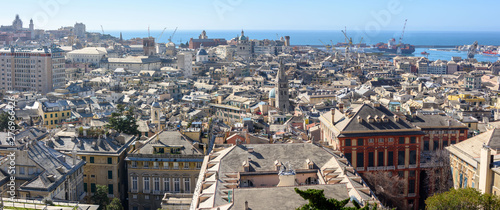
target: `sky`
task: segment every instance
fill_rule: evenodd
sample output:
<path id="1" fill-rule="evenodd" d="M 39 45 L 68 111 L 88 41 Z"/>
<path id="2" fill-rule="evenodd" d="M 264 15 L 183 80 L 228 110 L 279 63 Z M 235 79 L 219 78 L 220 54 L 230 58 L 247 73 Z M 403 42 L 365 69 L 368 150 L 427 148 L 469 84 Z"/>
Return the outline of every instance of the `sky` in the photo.
<path id="1" fill-rule="evenodd" d="M 413 31 L 500 31 L 500 23 L 496 17 L 500 8 L 500 1 L 492 0 L 471 1 L 467 0 L 368 0 L 347 1 L 329 0 L 289 0 L 285 1 L 277 0 L 137 0 L 123 0 L 119 1 L 111 0 L 18 0 L 14 1 L 3 1 L 0 16 L 0 25 L 11 25 L 15 15 L 19 14 L 24 23 L 24 27 L 28 27 L 29 19 L 34 19 L 36 29 L 56 29 L 62 26 L 72 26 L 76 22 L 83 22 L 86 26 L 88 31 L 101 31 L 101 24 L 104 30 L 147 30 L 148 26 L 153 30 L 161 30 L 166 27 L 171 28 L 179 27 L 180 30 L 233 30 L 238 29 L 261 30 L 338 30 L 346 27 L 356 30 L 401 30 L 406 19 L 408 19 L 406 30 Z"/>

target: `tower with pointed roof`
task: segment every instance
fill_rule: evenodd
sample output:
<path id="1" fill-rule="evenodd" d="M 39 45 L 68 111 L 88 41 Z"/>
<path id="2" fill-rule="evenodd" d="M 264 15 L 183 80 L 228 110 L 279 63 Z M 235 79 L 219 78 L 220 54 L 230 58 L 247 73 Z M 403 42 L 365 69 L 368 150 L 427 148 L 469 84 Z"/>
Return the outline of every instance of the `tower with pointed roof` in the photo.
<path id="1" fill-rule="evenodd" d="M 288 81 L 286 76 L 285 69 L 283 62 L 284 61 L 280 61 L 280 66 L 278 71 L 275 91 L 275 95 L 276 99 L 275 100 L 276 106 L 280 111 L 284 113 L 288 113 L 290 109 L 289 96 L 289 90 Z"/>

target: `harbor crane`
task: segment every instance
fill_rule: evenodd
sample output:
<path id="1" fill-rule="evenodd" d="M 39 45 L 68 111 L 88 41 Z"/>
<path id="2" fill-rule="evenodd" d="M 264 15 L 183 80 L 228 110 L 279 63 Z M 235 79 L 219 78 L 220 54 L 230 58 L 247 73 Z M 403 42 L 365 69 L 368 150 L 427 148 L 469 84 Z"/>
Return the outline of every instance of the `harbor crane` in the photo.
<path id="1" fill-rule="evenodd" d="M 331 44 L 332 52 L 336 50 L 335 45 L 332 40 L 330 40 Z"/>
<path id="2" fill-rule="evenodd" d="M 403 44 L 402 43 L 403 37 L 404 37 L 405 29 L 407 21 L 407 19 L 405 19 L 404 27 L 403 28 L 402 33 L 399 39 L 399 45 Z"/>
<path id="3" fill-rule="evenodd" d="M 104 35 L 104 30 L 102 25 L 101 24 L 102 35 Z"/>
<path id="4" fill-rule="evenodd" d="M 157 42 L 159 42 L 159 38 L 160 39 L 167 28 L 165 27 L 158 37 L 156 38 Z"/>
<path id="5" fill-rule="evenodd" d="M 178 27 L 176 27 L 174 31 L 170 37 L 169 36 L 168 40 L 170 43 L 172 39 L 176 32 Z M 182 38 L 181 41 L 182 43 Z"/>
<path id="6" fill-rule="evenodd" d="M 352 38 L 351 36 L 351 38 L 347 36 L 346 32 L 343 30 L 341 30 L 345 37 L 346 41 L 346 42 L 348 45 L 348 47 L 351 47 L 353 43 Z"/>
<path id="7" fill-rule="evenodd" d="M 470 59 L 474 58 L 474 57 L 476 53 L 476 51 L 478 47 L 478 43 L 476 40 L 471 46 L 468 51 L 467 56 Z"/>
<path id="8" fill-rule="evenodd" d="M 330 50 L 332 46 L 324 43 L 323 41 L 319 39 L 319 40 L 325 47 L 328 52 Z"/>

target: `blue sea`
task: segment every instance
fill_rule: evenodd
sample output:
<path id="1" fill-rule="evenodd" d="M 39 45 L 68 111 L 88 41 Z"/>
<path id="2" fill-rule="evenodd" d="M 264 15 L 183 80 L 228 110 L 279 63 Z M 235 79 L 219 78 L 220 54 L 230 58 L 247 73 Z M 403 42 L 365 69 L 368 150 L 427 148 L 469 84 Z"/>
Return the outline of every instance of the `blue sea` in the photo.
<path id="1" fill-rule="evenodd" d="M 423 56 L 420 54 L 423 50 L 431 54 L 427 56 L 431 60 L 450 60 L 452 56 L 460 56 L 466 59 L 466 52 L 440 51 L 434 51 L 424 47 L 420 48 L 419 46 L 428 45 L 447 47 L 462 45 L 469 45 L 476 41 L 481 45 L 495 45 L 500 46 L 500 31 L 496 32 L 491 32 L 443 31 L 406 31 L 403 38 L 403 42 L 417 46 L 416 50 L 413 56 Z M 322 42 L 326 44 L 345 42 L 345 38 L 340 30 L 317 30 L 313 31 L 301 30 L 245 30 L 245 35 L 251 39 L 277 39 L 277 37 L 290 36 L 290 41 L 292 45 L 310 45 L 321 46 Z M 385 42 L 394 37 L 397 41 L 401 35 L 401 31 L 390 31 L 368 32 L 351 30 L 347 29 L 347 35 L 353 38 L 353 43 L 358 43 L 362 42 L 371 45 L 381 42 Z M 197 38 L 202 30 L 184 30 L 178 29 L 171 41 L 177 44 L 186 43 L 191 38 Z M 208 38 L 224 38 L 229 40 L 240 35 L 242 30 L 206 30 Z M 148 30 L 141 31 L 135 30 L 133 31 L 106 31 L 117 38 L 122 33 L 124 39 L 128 39 L 148 36 Z M 172 35 L 174 29 L 166 29 L 162 36 L 157 42 L 164 43 L 168 42 L 168 38 Z M 477 54 L 475 58 L 479 61 L 489 61 L 493 62 L 499 59 L 495 56 L 485 56 Z M 153 37 L 158 38 L 162 31 L 160 30 L 152 30 L 149 34 Z"/>

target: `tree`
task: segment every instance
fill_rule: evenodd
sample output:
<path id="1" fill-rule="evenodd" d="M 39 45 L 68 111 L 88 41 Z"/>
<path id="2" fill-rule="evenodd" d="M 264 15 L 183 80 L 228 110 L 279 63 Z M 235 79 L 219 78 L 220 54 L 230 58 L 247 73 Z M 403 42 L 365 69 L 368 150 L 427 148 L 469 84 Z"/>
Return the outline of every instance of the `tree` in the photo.
<path id="1" fill-rule="evenodd" d="M 438 193 L 428 198 L 425 202 L 428 210 L 441 209 L 482 209 L 487 210 L 500 209 L 500 198 L 494 195 L 488 194 L 482 194 L 477 190 L 473 188 L 464 188 L 456 189 L 452 188 L 451 190 L 443 193 Z"/>
<path id="2" fill-rule="evenodd" d="M 106 210 L 123 210 L 123 207 L 120 200 L 121 199 L 115 198 L 114 197 L 110 204 L 106 206 Z"/>
<path id="3" fill-rule="evenodd" d="M 354 207 L 344 207 L 350 202 L 350 198 L 344 199 L 346 200 L 339 201 L 333 198 L 327 199 L 324 194 L 324 190 L 313 189 L 301 190 L 294 188 L 295 192 L 300 195 L 304 199 L 310 202 L 296 209 L 299 210 L 366 210 L 370 209 L 370 204 L 365 205 L 362 209 L 357 202 L 353 200 Z M 374 205 L 372 209 L 376 210 L 378 206 Z"/>
<path id="4" fill-rule="evenodd" d="M 113 112 L 111 117 L 109 120 L 109 124 L 105 127 L 116 130 L 118 132 L 122 132 L 128 134 L 134 135 L 139 134 L 139 131 L 137 130 L 138 126 L 136 123 L 137 121 L 134 116 L 134 109 L 133 107 L 129 107 L 129 108 L 126 112 L 125 110 L 125 106 L 121 104 L 120 103 L 117 107 L 117 112 Z"/>
<path id="5" fill-rule="evenodd" d="M 426 170 L 428 176 L 426 180 L 425 180 L 427 185 L 431 190 L 431 192 L 436 193 L 441 193 L 447 191 L 453 187 L 452 177 L 450 165 L 450 161 L 449 157 L 450 157 L 448 150 L 436 150 L 431 153 L 431 157 L 428 163 L 430 165 L 430 169 Z"/>
<path id="6" fill-rule="evenodd" d="M 97 185 L 97 187 L 96 192 L 92 196 L 91 198 L 94 203 L 99 205 L 98 210 L 104 210 L 107 204 L 108 206 L 109 202 L 109 199 L 107 194 L 108 192 L 108 187 L 104 185 Z"/>
<path id="7" fill-rule="evenodd" d="M 364 179 L 384 206 L 393 207 L 400 209 L 406 209 L 406 204 L 404 201 L 404 196 L 403 196 L 405 184 L 405 180 L 397 176 L 392 174 L 392 172 L 382 171 L 378 171 L 376 172 L 369 172 L 362 174 L 363 179 Z"/>
<path id="8" fill-rule="evenodd" d="M 9 119 L 9 118 L 14 119 L 13 116 L 10 115 L 6 112 L 2 112 L 0 115 L 0 131 L 5 131 L 10 129 L 8 128 L 14 126 L 14 129 L 16 129 L 18 128 L 17 124 L 14 123 L 14 121 Z"/>

